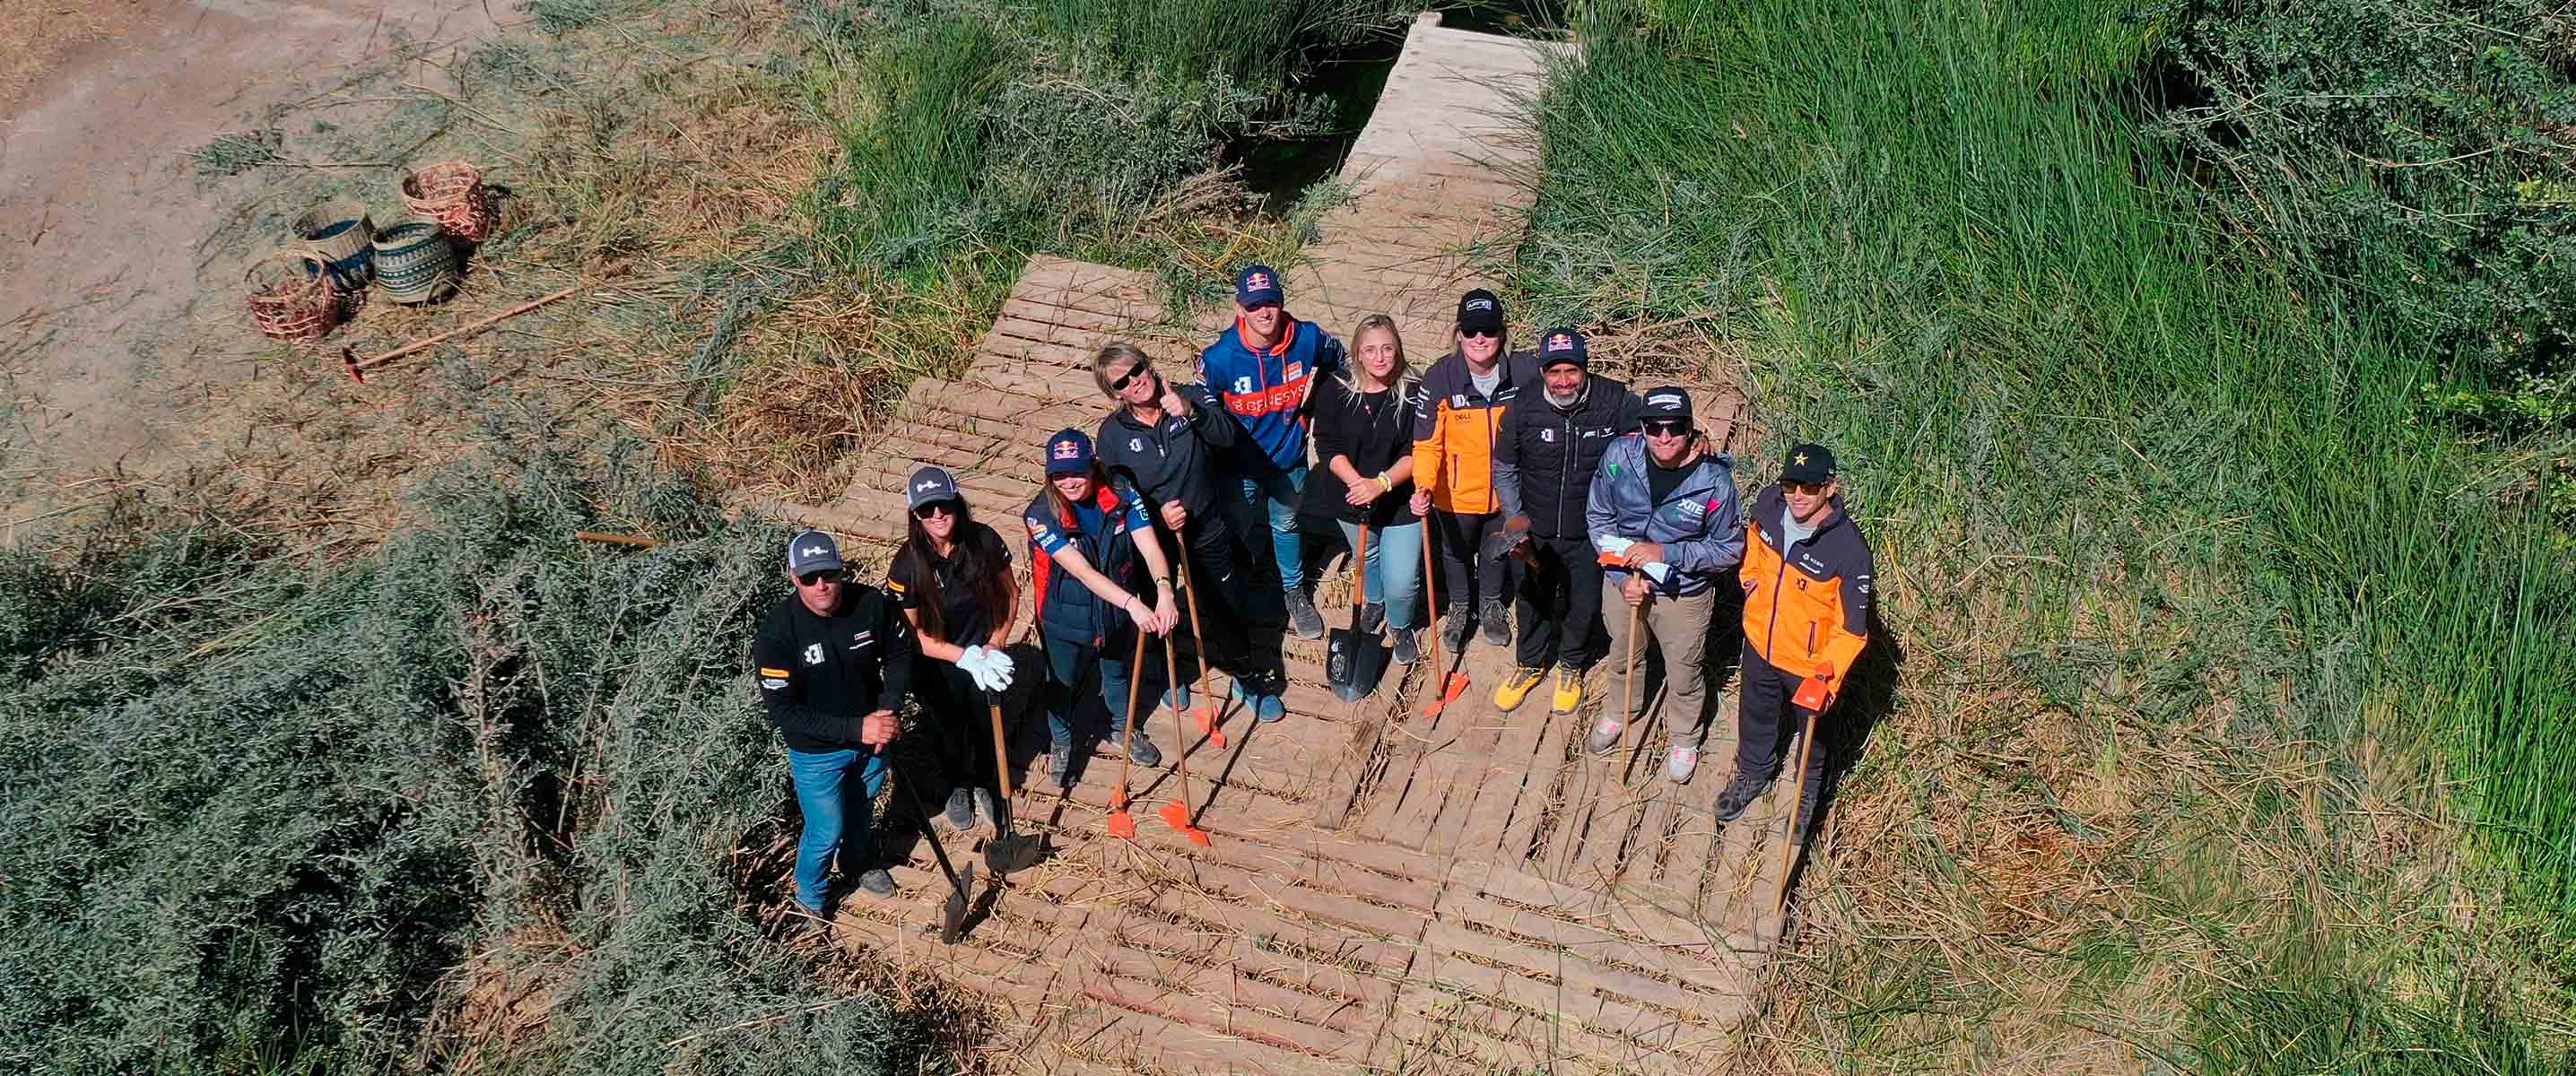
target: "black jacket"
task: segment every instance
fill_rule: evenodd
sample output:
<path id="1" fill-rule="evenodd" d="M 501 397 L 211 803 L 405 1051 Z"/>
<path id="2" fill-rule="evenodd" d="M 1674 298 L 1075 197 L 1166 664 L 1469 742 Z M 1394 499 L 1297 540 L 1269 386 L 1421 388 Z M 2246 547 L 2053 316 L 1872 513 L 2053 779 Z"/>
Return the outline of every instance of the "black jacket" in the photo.
<path id="1" fill-rule="evenodd" d="M 845 581 L 838 615 L 818 617 L 793 593 L 773 606 L 753 642 L 752 655 L 766 711 L 790 750 L 813 753 L 865 748 L 859 742 L 862 717 L 875 710 L 900 710 L 909 689 L 914 644 L 901 613 L 876 587 Z"/>
<path id="2" fill-rule="evenodd" d="M 1311 418 L 1315 459 L 1307 477 L 1300 504 L 1300 515 L 1341 522 L 1364 523 L 1374 528 L 1414 521 L 1408 504 L 1415 485 L 1409 480 L 1397 484 L 1366 507 L 1352 506 L 1345 499 L 1347 485 L 1328 465 L 1334 455 L 1346 456 L 1361 475 L 1372 478 L 1411 456 L 1413 415 L 1420 402 L 1420 383 L 1409 377 L 1390 390 L 1374 415 L 1365 411 L 1348 370 L 1320 380 L 1314 392 Z"/>
<path id="3" fill-rule="evenodd" d="M 1123 478 L 1145 499 L 1150 510 L 1158 510 L 1164 502 L 1179 501 L 1191 517 L 1204 517 L 1217 505 L 1212 466 L 1238 439 L 1239 429 L 1233 418 L 1216 405 L 1203 385 L 1172 386 L 1194 408 L 1187 420 L 1163 416 L 1154 426 L 1139 422 L 1123 403 L 1104 420 L 1095 439 L 1099 461 L 1113 476 Z"/>
<path id="4" fill-rule="evenodd" d="M 1586 514 L 1590 484 L 1605 451 L 1617 436 L 1640 429 L 1641 402 L 1625 383 L 1589 373 L 1571 408 L 1559 408 L 1549 401 L 1543 382 L 1524 389 L 1505 407 L 1496 438 L 1494 468 L 1497 489 L 1504 516 L 1528 515 L 1533 533 L 1543 537 L 1579 537 L 1587 534 Z"/>

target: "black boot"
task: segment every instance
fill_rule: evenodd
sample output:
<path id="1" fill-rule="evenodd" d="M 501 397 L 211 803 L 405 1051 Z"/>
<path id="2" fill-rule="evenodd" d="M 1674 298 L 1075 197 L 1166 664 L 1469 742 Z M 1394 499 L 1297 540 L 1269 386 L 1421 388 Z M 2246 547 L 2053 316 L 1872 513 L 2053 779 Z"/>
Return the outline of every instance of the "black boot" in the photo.
<path id="1" fill-rule="evenodd" d="M 1439 630 L 1442 643 L 1454 653 L 1464 649 L 1470 636 L 1476 630 L 1476 620 L 1467 604 L 1460 602 L 1448 606 L 1444 612 Z"/>
<path id="2" fill-rule="evenodd" d="M 1506 603 L 1497 597 L 1484 602 L 1481 611 L 1481 637 L 1485 644 L 1498 647 L 1509 645 L 1511 641 L 1511 630 Z"/>

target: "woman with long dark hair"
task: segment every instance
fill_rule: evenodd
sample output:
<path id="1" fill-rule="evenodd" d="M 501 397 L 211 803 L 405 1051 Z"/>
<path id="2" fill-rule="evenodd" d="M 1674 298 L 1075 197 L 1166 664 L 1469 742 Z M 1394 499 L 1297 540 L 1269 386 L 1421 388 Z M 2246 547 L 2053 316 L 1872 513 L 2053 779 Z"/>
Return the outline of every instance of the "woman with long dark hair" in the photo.
<path id="1" fill-rule="evenodd" d="M 1060 787 L 1068 786 L 1084 683 L 1095 677 L 1110 720 L 1102 741 L 1125 752 L 1135 764 L 1157 766 L 1161 756 L 1141 727 L 1142 714 L 1127 715 L 1131 664 L 1138 626 L 1155 635 L 1167 634 L 1178 620 L 1171 566 L 1150 523 L 1142 497 L 1126 484 L 1113 481 L 1098 462 L 1090 436 L 1069 427 L 1049 437 L 1045 447 L 1046 483 L 1023 514 L 1031 538 L 1036 614 L 1047 658 L 1046 702 L 1051 739 L 1050 774 Z"/>
<path id="2" fill-rule="evenodd" d="M 1362 320 L 1353 334 L 1355 361 L 1318 381 L 1312 417 L 1318 467 L 1308 478 L 1300 514 L 1334 522 L 1355 548 L 1361 525 L 1371 531 L 1362 572 L 1366 598 L 1357 627 L 1363 635 L 1374 636 L 1382 625 L 1392 630 L 1394 661 L 1410 665 L 1419 655 L 1413 608 L 1422 587 L 1422 518 L 1405 509 L 1413 495 L 1413 424 L 1420 384 L 1413 378 L 1393 318 L 1373 313 Z"/>
<path id="3" fill-rule="evenodd" d="M 912 683 L 953 784 L 944 811 L 936 820 L 954 832 L 972 829 L 980 820 L 998 831 L 1002 819 L 988 713 L 1012 682 L 1012 665 L 1002 646 L 1013 626 L 1018 595 L 1007 546 L 993 529 L 976 521 L 953 476 L 943 468 L 928 465 L 914 472 L 908 484 L 907 539 L 894 555 L 886 587 L 911 625 L 921 657 Z"/>

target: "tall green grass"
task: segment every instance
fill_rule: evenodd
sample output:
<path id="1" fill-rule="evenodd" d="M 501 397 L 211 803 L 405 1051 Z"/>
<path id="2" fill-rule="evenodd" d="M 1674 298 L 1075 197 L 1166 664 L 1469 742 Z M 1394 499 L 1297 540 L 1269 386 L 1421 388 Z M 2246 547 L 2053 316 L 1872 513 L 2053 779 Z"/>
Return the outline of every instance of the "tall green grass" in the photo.
<path id="1" fill-rule="evenodd" d="M 2561 938 L 2576 936 L 2576 670 L 2556 648 L 2576 625 L 2576 591 L 2511 456 L 2464 446 L 2412 411 L 2429 366 L 2367 313 L 2304 302 L 2287 267 L 2253 255 L 2208 224 L 2176 167 L 2142 131 L 2151 118 L 2134 82 L 2157 26 L 2108 0 L 1665 0 L 1593 6 L 1579 26 L 1586 49 L 1550 83 L 1541 112 L 1545 151 L 1533 221 L 1514 275 L 1544 315 L 1661 321 L 1695 315 L 1748 356 L 1775 444 L 1811 437 L 1839 448 L 1886 565 L 1887 618 L 1918 662 L 1991 655 L 2002 663 L 1931 675 L 1956 696 L 1900 698 L 1897 708 L 1951 709 L 2002 671 L 2055 707 L 2098 722 L 2135 722 L 2255 750 L 2297 739 L 2351 748 L 2365 736 L 2414 736 L 2443 746 L 2494 861 L 2508 864 Z M 1972 730 L 2009 736 L 2008 717 L 1969 716 Z"/>

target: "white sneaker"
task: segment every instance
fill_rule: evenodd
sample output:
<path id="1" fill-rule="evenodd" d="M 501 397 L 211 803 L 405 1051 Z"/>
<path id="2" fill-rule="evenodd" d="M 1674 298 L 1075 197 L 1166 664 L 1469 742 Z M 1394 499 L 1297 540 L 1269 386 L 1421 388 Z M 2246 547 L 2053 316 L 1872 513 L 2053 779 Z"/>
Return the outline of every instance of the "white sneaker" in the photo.
<path id="1" fill-rule="evenodd" d="M 1674 746 L 1668 751 L 1667 776 L 1673 783 L 1685 785 L 1691 781 L 1699 762 L 1700 749 L 1696 747 Z"/>

